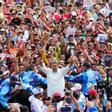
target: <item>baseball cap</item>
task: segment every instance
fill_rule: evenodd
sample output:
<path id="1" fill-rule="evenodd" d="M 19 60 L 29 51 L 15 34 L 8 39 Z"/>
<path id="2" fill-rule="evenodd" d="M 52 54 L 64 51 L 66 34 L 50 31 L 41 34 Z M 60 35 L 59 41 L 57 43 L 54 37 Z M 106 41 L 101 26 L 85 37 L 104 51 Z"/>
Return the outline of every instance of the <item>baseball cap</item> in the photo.
<path id="1" fill-rule="evenodd" d="M 4 71 L 2 76 L 8 75 L 10 73 L 8 69 L 7 71 Z"/>
<path id="2" fill-rule="evenodd" d="M 72 3 L 68 3 L 67 7 L 68 6 L 73 6 L 73 4 Z"/>
<path id="3" fill-rule="evenodd" d="M 7 31 L 5 29 L 1 29 L 2 33 L 3 32 Z"/>
<path id="4" fill-rule="evenodd" d="M 77 83 L 75 83 L 73 87 L 70 89 L 73 91 L 81 90 L 82 88 L 81 84 Z"/>
<path id="5" fill-rule="evenodd" d="M 45 5 L 50 5 L 50 3 L 48 2 L 46 2 Z"/>
<path id="6" fill-rule="evenodd" d="M 91 95 L 96 95 L 97 93 L 98 92 L 94 89 L 92 89 L 88 91 L 88 94 Z"/>
<path id="7" fill-rule="evenodd" d="M 60 92 L 57 92 L 53 94 L 54 97 L 58 97 L 62 98 L 62 96 Z"/>
<path id="8" fill-rule="evenodd" d="M 33 94 L 36 95 L 41 93 L 44 92 L 43 88 L 34 88 L 32 91 Z"/>
<path id="9" fill-rule="evenodd" d="M 72 11 L 71 14 L 73 16 L 77 16 L 77 15 L 76 11 Z"/>

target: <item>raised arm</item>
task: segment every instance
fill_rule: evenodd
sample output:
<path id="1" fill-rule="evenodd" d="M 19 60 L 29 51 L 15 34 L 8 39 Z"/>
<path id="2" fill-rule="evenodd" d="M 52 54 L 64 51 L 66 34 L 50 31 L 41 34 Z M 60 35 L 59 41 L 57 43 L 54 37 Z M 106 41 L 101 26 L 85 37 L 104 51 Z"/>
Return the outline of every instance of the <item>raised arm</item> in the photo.
<path id="1" fill-rule="evenodd" d="M 73 56 L 69 58 L 71 59 L 68 60 L 68 64 L 69 63 L 66 67 L 62 68 L 64 76 L 65 75 L 69 72 L 69 71 L 71 67 L 74 63 L 74 57 Z"/>
<path id="2" fill-rule="evenodd" d="M 74 76 L 70 77 L 69 77 L 66 79 L 70 82 L 78 82 L 82 83 L 80 82 L 86 81 L 86 75 L 85 77 L 84 73 L 80 73 L 79 75 L 72 77 Z"/>
<path id="3" fill-rule="evenodd" d="M 71 67 L 74 63 L 75 60 L 73 56 L 71 56 L 69 60 L 69 64 L 66 66 L 69 66 L 70 69 Z"/>

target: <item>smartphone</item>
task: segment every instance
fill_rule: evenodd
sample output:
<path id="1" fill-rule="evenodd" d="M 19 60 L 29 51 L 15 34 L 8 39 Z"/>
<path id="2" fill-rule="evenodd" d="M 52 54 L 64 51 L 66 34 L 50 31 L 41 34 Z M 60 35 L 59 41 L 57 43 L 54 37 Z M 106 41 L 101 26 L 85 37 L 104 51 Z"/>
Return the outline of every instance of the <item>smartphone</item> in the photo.
<path id="1" fill-rule="evenodd" d="M 72 112 L 71 106 L 63 106 L 65 107 L 61 107 L 60 112 Z"/>

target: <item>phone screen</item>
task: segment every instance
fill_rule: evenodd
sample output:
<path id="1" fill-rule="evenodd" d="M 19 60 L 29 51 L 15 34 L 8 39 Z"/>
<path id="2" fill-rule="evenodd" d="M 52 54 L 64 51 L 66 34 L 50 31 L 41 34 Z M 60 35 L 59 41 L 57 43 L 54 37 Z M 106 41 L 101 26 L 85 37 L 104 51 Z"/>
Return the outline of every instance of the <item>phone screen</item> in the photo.
<path id="1" fill-rule="evenodd" d="M 71 107 L 69 106 L 64 106 L 66 107 L 61 107 L 61 112 L 71 112 Z"/>

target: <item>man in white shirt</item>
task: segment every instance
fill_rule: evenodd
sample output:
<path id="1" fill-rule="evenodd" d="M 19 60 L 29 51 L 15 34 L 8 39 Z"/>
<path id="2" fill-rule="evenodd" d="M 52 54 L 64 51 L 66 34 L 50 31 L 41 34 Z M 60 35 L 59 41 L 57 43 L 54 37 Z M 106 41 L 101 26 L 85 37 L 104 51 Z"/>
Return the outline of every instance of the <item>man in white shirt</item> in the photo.
<path id="1" fill-rule="evenodd" d="M 86 99 L 84 95 L 81 90 L 82 88 L 81 84 L 77 83 L 75 83 L 73 87 L 70 89 L 74 92 L 75 90 L 75 93 L 79 94 L 79 98 L 78 98 L 77 102 L 79 105 L 82 111 L 83 112 L 85 110 L 86 106 Z M 76 107 L 74 103 L 73 104 L 72 106 L 75 110 Z"/>
<path id="2" fill-rule="evenodd" d="M 31 104 L 31 111 L 34 112 L 46 112 L 46 110 L 45 105 L 44 105 L 42 100 L 39 98 L 42 98 L 43 89 L 41 88 L 34 88 L 33 91 L 33 95 L 29 97 L 29 100 Z"/>
<path id="3" fill-rule="evenodd" d="M 52 97 L 52 95 L 58 92 L 60 92 L 62 97 L 64 97 L 65 93 L 64 92 L 65 86 L 65 82 L 64 75 L 66 75 L 69 70 L 69 69 L 73 62 L 73 58 L 70 58 L 70 64 L 65 67 L 64 67 L 60 69 L 58 67 L 58 63 L 56 61 L 52 62 L 52 68 L 48 68 L 44 65 L 46 64 L 43 64 L 42 71 L 43 72 L 47 75 L 47 85 L 48 83 L 47 87 L 48 85 L 47 92 L 48 97 Z"/>
<path id="4" fill-rule="evenodd" d="M 68 39 L 70 35 L 73 35 L 73 37 L 76 31 L 76 28 L 74 24 L 75 21 L 71 21 L 70 20 L 69 25 L 66 30 L 65 32 L 67 40 L 70 40 Z"/>

